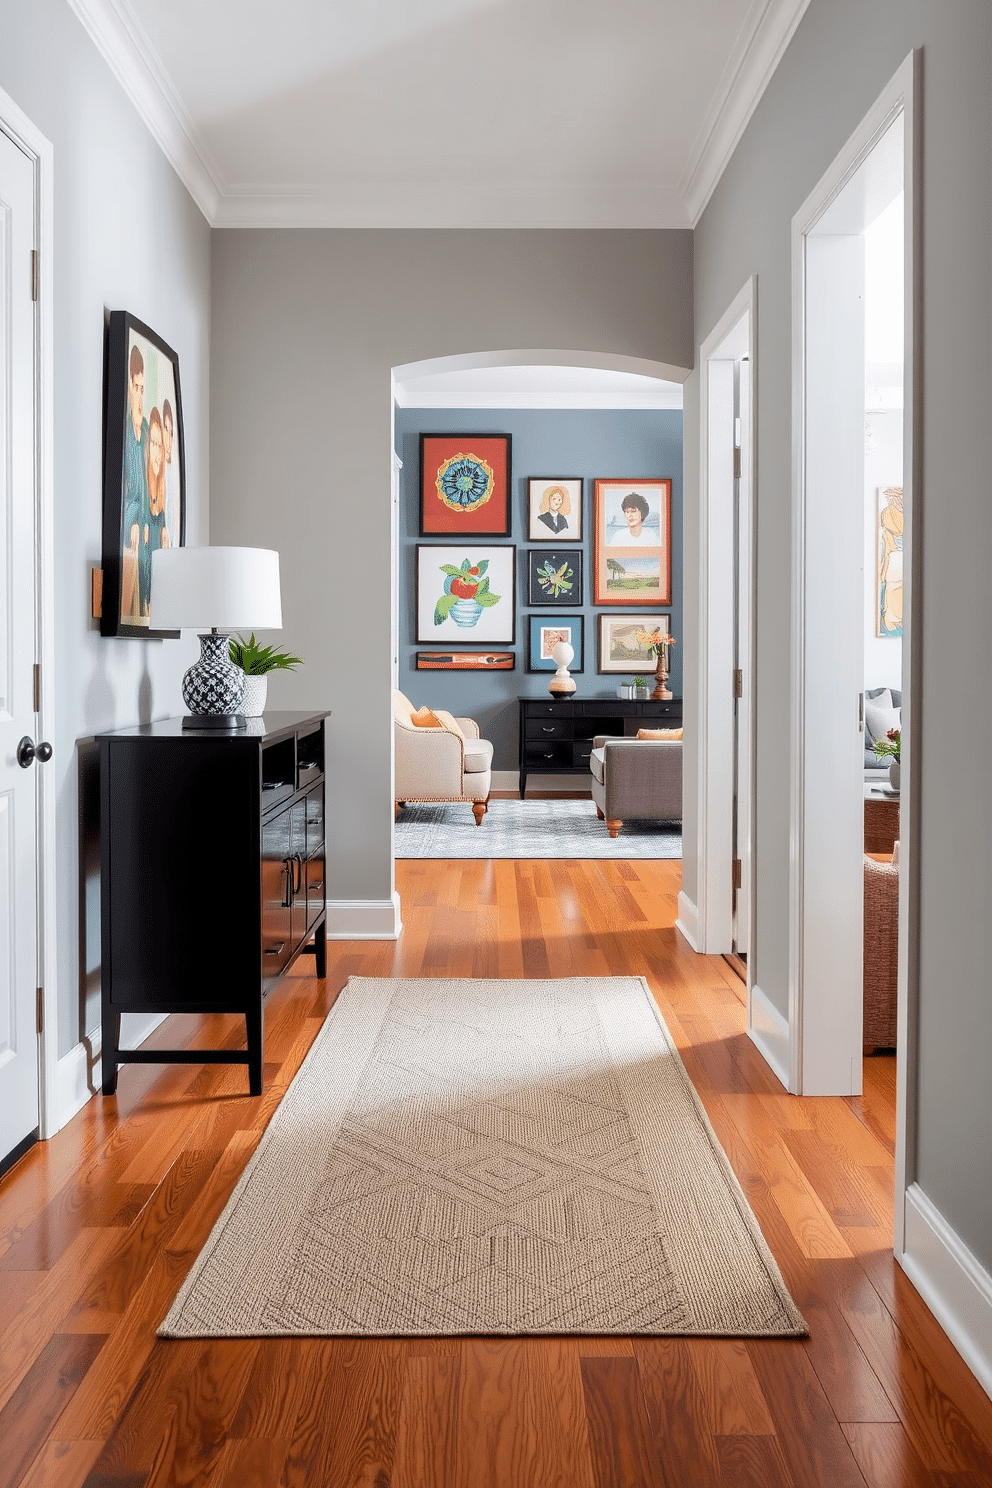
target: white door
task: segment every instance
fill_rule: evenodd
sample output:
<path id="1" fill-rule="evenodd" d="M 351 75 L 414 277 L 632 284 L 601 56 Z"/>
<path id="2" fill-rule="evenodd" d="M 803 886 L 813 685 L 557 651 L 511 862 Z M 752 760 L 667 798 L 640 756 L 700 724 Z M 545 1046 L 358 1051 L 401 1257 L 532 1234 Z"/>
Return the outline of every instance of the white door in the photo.
<path id="1" fill-rule="evenodd" d="M 39 1127 L 39 1045 L 36 1002 L 38 977 L 37 763 L 18 764 L 18 741 L 36 738 L 34 667 L 37 631 L 36 602 L 35 317 L 32 256 L 35 245 L 34 165 L 22 151 L 0 132 L 0 320 L 3 354 L 0 364 L 0 479 L 3 519 L 0 523 L 0 1161 Z"/>
<path id="2" fill-rule="evenodd" d="M 733 906 L 733 951 L 742 958 L 747 958 L 750 910 L 751 876 L 750 787 L 751 588 L 750 419 L 750 363 L 746 356 L 736 362 L 736 440 L 734 503 L 735 548 L 734 574 L 735 594 L 735 652 L 734 777 L 734 838 L 735 882 Z"/>

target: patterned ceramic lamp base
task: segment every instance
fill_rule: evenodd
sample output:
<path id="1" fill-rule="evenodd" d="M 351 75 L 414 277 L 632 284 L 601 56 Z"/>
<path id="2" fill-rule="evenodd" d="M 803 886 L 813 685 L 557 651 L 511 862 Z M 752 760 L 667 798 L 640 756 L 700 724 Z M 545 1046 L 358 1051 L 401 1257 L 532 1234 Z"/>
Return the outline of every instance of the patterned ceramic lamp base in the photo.
<path id="1" fill-rule="evenodd" d="M 182 685 L 182 695 L 190 714 L 183 720 L 183 727 L 191 729 L 219 729 L 234 731 L 246 728 L 242 710 L 245 687 L 245 673 L 229 660 L 230 637 L 226 634 L 208 633 L 199 635 L 201 650 L 200 658 L 185 674 Z"/>

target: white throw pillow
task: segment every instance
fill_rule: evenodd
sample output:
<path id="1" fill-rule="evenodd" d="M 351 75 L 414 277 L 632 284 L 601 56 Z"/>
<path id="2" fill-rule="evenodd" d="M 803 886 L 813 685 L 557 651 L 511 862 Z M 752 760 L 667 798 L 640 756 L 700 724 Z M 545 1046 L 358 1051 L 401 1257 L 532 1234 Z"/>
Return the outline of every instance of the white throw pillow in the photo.
<path id="1" fill-rule="evenodd" d="M 878 742 L 886 739 L 888 730 L 901 727 L 901 709 L 892 707 L 891 693 L 887 691 L 875 699 L 865 698 L 865 719 L 869 733 L 874 741 Z"/>

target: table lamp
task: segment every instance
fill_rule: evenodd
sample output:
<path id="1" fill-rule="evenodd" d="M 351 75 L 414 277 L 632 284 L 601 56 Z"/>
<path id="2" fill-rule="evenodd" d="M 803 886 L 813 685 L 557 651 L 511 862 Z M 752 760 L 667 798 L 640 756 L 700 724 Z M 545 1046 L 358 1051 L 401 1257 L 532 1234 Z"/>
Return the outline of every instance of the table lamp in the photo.
<path id="1" fill-rule="evenodd" d="M 151 626 L 160 630 L 196 629 L 199 633 L 201 655 L 183 678 L 182 695 L 189 712 L 183 720 L 183 728 L 237 731 L 247 727 L 241 710 L 245 687 L 245 674 L 229 660 L 230 633 L 238 631 L 277 629 L 282 627 L 278 551 L 238 547 L 209 546 L 162 549 L 153 552 L 151 579 Z"/>

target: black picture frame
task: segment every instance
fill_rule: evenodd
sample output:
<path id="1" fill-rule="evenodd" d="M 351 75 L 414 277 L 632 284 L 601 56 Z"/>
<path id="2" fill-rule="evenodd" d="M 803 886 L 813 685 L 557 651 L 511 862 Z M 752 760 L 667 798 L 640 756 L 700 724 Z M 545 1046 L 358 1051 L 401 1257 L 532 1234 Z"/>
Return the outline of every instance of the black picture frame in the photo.
<path id="1" fill-rule="evenodd" d="M 508 432 L 452 433 L 432 431 L 420 433 L 420 535 L 455 542 L 485 538 L 510 537 L 512 528 L 512 437 Z"/>
<path id="2" fill-rule="evenodd" d="M 127 311 L 110 312 L 105 350 L 104 480 L 102 553 L 103 583 L 102 636 L 154 639 L 178 637 L 179 631 L 152 630 L 149 620 L 151 552 L 156 545 L 185 546 L 186 519 L 185 445 L 178 354 L 153 330 Z M 141 433 L 135 434 L 134 407 L 140 413 Z M 160 446 L 162 462 L 157 475 L 153 465 Z"/>
<path id="3" fill-rule="evenodd" d="M 529 549 L 527 555 L 528 604 L 532 606 L 574 606 L 583 604 L 583 555 L 581 550 Z"/>
<path id="4" fill-rule="evenodd" d="M 527 616 L 528 646 L 528 672 L 556 672 L 557 666 L 550 654 L 545 655 L 543 645 L 544 633 L 550 629 L 567 630 L 568 634 L 562 637 L 572 645 L 575 654 L 568 670 L 573 673 L 582 673 L 585 665 L 584 628 L 584 615 L 559 615 L 548 613 Z"/>
<path id="5" fill-rule="evenodd" d="M 527 507 L 528 535 L 530 541 L 552 542 L 558 544 L 583 541 L 583 477 L 529 477 L 528 482 Z"/>

